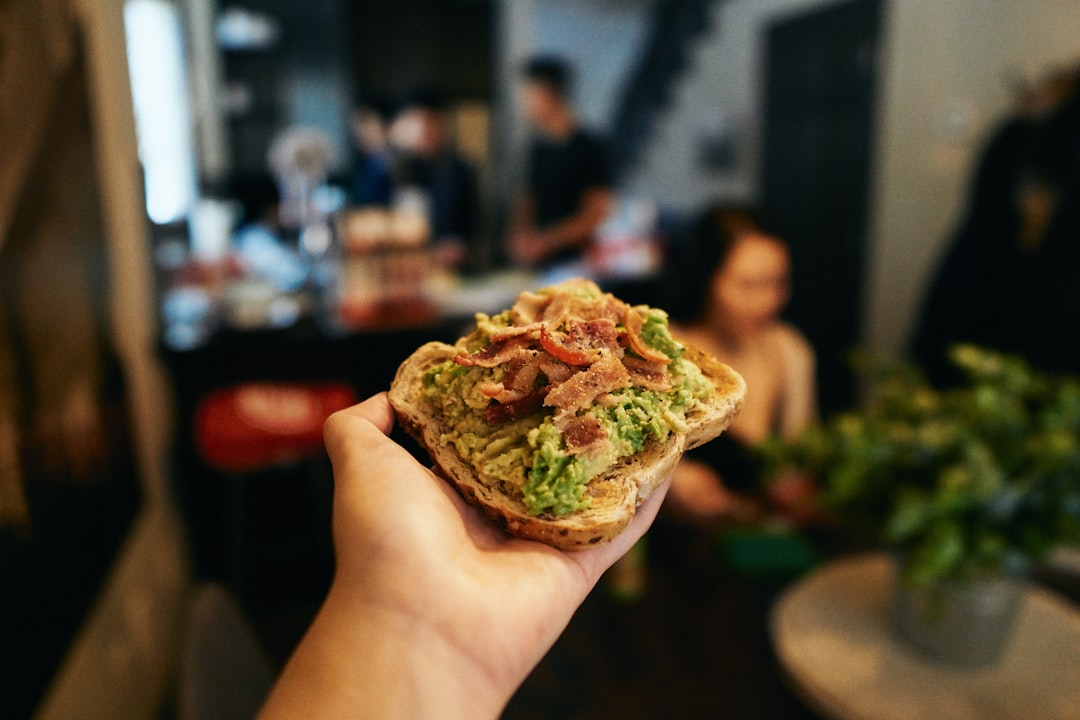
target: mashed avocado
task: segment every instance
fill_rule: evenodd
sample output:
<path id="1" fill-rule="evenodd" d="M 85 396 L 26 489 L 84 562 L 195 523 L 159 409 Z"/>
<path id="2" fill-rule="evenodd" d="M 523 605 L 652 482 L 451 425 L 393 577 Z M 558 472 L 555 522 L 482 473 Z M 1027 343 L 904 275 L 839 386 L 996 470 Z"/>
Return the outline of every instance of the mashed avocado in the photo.
<path id="1" fill-rule="evenodd" d="M 453 445 L 460 455 L 476 469 L 483 483 L 519 493 L 530 513 L 562 515 L 588 507 L 585 491 L 587 482 L 628 456 L 641 451 L 649 439 L 663 442 L 671 432 L 686 431 L 686 412 L 712 392 L 711 384 L 694 364 L 681 358 L 683 349 L 670 335 L 666 314 L 650 308 L 640 334 L 647 345 L 672 359 L 668 368 L 671 378 L 671 391 L 659 392 L 633 386 L 614 391 L 583 412 L 592 412 L 606 429 L 609 441 L 600 452 L 569 454 L 564 437 L 555 425 L 551 407 L 506 423 L 490 424 L 481 414 L 493 401 L 479 389 L 482 384 L 502 381 L 503 367 L 459 366 L 452 359 L 429 370 L 423 379 L 426 398 L 441 409 L 449 429 L 441 436 L 441 443 Z M 477 330 L 465 340 L 464 348 L 471 353 L 483 348 L 492 333 L 510 323 L 507 312 L 493 317 L 477 315 Z"/>

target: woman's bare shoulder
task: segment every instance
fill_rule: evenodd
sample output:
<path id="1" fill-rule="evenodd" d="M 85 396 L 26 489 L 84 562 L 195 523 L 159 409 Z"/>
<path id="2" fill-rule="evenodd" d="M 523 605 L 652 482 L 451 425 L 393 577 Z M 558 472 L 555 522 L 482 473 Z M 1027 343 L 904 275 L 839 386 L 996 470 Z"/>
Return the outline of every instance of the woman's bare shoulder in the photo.
<path id="1" fill-rule="evenodd" d="M 785 357 L 801 360 L 812 363 L 815 355 L 813 348 L 802 332 L 790 324 L 778 322 L 770 330 L 771 340 Z"/>

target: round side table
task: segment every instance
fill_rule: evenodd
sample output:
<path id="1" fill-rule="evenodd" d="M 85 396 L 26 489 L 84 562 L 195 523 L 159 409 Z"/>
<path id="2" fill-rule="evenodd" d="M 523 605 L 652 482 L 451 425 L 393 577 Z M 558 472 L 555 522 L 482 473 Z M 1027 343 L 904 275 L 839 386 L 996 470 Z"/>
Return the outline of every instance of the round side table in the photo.
<path id="1" fill-rule="evenodd" d="M 830 563 L 798 582 L 782 596 L 772 610 L 771 631 L 778 658 L 794 687 L 814 709 L 827 717 L 851 720 L 1080 720 L 1080 610 L 1049 592 L 1033 586 L 1027 591 L 1010 644 L 998 666 L 976 670 L 952 667 L 923 658 L 893 636 L 890 621 L 890 606 L 894 572 L 886 555 L 863 555 Z"/>

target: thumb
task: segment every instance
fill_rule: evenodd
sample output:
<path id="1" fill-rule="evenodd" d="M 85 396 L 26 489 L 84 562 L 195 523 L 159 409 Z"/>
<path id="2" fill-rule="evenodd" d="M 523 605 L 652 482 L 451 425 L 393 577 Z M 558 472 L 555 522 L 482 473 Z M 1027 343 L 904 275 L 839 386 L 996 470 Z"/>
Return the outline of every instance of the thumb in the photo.
<path id="1" fill-rule="evenodd" d="M 369 449 L 373 446 L 383 445 L 394 424 L 394 413 L 385 392 L 371 397 L 358 404 L 335 413 L 329 417 L 324 425 L 323 435 L 327 450 L 332 462 L 343 457 L 347 449 L 354 449 L 359 443 Z"/>

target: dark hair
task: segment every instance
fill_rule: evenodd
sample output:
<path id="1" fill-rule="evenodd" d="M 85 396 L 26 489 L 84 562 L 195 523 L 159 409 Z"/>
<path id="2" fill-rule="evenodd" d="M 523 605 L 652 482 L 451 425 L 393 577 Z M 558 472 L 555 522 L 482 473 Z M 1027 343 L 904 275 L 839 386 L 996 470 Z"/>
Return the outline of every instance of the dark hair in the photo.
<path id="1" fill-rule="evenodd" d="M 711 273 L 725 263 L 738 239 L 744 235 L 752 232 L 778 237 L 777 233 L 771 228 L 759 210 L 750 206 L 718 203 L 708 207 L 700 214 L 695 225 L 695 238 L 700 264 Z"/>
<path id="2" fill-rule="evenodd" d="M 373 113 L 383 120 L 388 120 L 393 114 L 395 110 L 395 104 L 391 97 L 383 94 L 371 93 L 360 93 L 354 99 L 351 110 Z"/>
<path id="3" fill-rule="evenodd" d="M 554 56 L 535 56 L 526 61 L 522 70 L 522 76 L 527 82 L 539 84 L 548 88 L 560 98 L 566 99 L 570 92 L 573 79 L 573 73 L 569 64 L 561 58 Z"/>
<path id="4" fill-rule="evenodd" d="M 416 109 L 434 112 L 440 112 L 446 109 L 448 105 L 447 98 L 440 88 L 432 84 L 425 83 L 413 87 L 403 94 L 398 105 L 397 113 Z"/>
<path id="5" fill-rule="evenodd" d="M 726 262 L 738 240 L 748 233 L 758 233 L 770 236 L 783 243 L 782 235 L 767 221 L 759 210 L 748 205 L 717 202 L 706 207 L 690 222 L 678 252 L 669 261 L 669 271 L 672 276 L 670 284 L 677 294 L 668 301 L 673 318 L 680 322 L 688 323 L 700 320 L 707 306 L 713 274 Z"/>
<path id="6" fill-rule="evenodd" d="M 227 182 L 229 193 L 240 205 L 242 212 L 236 227 L 240 227 L 258 222 L 264 219 L 268 211 L 278 206 L 280 202 L 280 191 L 277 183 L 272 176 L 265 174 L 244 174 L 231 177 Z"/>

